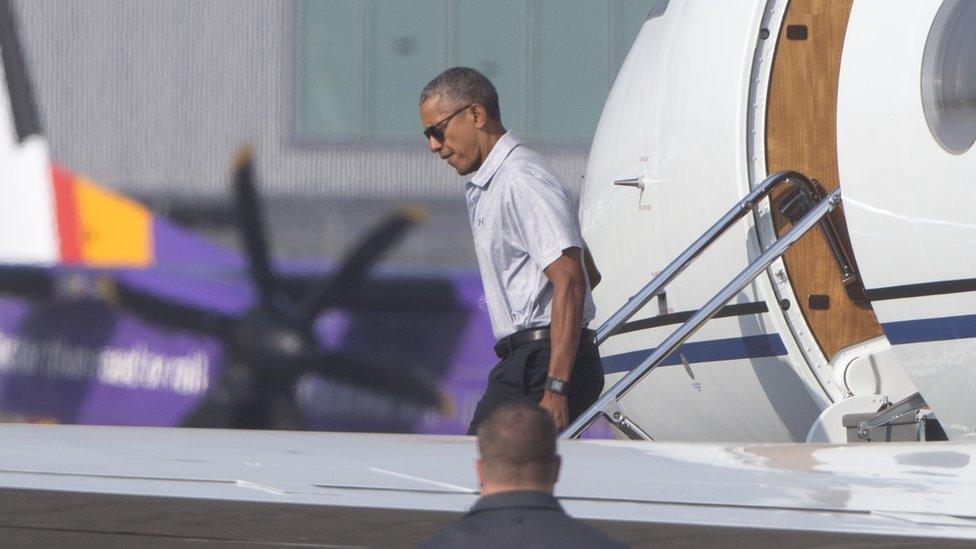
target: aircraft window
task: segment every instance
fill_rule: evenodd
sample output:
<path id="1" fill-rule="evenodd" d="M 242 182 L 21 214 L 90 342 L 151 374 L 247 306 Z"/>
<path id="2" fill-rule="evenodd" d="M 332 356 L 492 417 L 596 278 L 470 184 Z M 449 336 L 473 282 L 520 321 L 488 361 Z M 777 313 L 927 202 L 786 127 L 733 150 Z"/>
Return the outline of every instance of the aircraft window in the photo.
<path id="1" fill-rule="evenodd" d="M 922 78 L 922 100 L 927 123 L 933 135 L 943 148 L 952 153 L 959 154 L 967 151 L 976 141 L 976 31 L 976 2 L 969 0 L 946 0 L 936 16 L 928 37 L 923 57 Z"/>
<path id="2" fill-rule="evenodd" d="M 504 126 L 531 142 L 585 147 L 591 138 L 613 79 L 648 13 L 657 2 L 653 0 L 492 0 L 302 0 L 295 2 L 292 134 L 296 140 L 309 144 L 391 142 L 420 143 L 416 103 L 421 87 L 446 66 L 471 66 L 487 74 L 499 89 Z"/>

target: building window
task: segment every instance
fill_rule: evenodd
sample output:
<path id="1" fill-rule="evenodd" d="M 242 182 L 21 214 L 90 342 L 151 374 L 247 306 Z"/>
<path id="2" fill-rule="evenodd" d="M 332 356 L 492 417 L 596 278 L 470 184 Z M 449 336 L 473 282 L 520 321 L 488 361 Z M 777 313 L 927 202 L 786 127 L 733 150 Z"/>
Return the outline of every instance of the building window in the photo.
<path id="1" fill-rule="evenodd" d="M 486 74 L 498 88 L 504 125 L 516 134 L 537 143 L 587 145 L 593 135 L 604 102 L 617 71 L 654 2 L 648 0 L 390 0 L 300 0 L 295 4 L 294 139 L 304 143 L 357 142 L 412 142 L 421 140 L 417 104 L 421 88 L 445 67 L 472 66 Z"/>

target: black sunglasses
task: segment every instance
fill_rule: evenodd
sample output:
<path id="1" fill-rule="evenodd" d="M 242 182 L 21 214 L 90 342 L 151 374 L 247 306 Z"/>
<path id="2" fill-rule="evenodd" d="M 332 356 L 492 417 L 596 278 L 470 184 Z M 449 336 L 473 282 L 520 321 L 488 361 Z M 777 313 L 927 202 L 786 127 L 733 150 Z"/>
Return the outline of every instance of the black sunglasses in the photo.
<path id="1" fill-rule="evenodd" d="M 427 127 L 423 131 L 423 135 L 429 140 L 431 137 L 440 143 L 443 143 L 445 138 L 444 132 L 448 123 L 452 118 L 474 105 L 474 103 L 470 103 L 454 112 L 441 120 Z"/>

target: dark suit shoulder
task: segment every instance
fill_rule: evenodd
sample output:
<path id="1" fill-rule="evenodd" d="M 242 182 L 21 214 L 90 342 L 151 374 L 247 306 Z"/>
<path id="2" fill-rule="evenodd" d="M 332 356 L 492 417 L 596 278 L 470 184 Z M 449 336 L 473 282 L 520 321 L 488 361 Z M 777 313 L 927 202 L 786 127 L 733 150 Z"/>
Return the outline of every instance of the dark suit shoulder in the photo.
<path id="1" fill-rule="evenodd" d="M 569 517 L 552 498 L 551 504 L 540 497 L 521 497 L 513 495 L 505 498 L 495 498 L 486 504 L 480 500 L 468 515 L 448 527 L 419 547 L 428 548 L 468 547 L 473 548 L 503 547 L 509 549 L 524 547 L 564 549 L 577 548 L 620 548 L 626 546 L 593 527 Z"/>

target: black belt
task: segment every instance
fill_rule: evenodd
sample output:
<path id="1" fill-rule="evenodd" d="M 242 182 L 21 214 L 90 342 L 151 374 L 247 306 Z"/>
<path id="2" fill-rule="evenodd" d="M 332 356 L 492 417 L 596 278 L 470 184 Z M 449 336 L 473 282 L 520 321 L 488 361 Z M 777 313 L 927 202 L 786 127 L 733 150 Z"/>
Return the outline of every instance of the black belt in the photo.
<path id="1" fill-rule="evenodd" d="M 494 351 L 499 358 L 503 359 L 518 347 L 531 342 L 542 340 L 549 340 L 550 334 L 550 327 L 540 327 L 521 330 L 498 340 L 494 346 Z M 581 344 L 586 341 L 593 341 L 595 338 L 595 332 L 587 328 L 583 328 L 581 332 Z"/>

